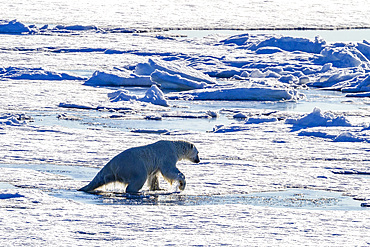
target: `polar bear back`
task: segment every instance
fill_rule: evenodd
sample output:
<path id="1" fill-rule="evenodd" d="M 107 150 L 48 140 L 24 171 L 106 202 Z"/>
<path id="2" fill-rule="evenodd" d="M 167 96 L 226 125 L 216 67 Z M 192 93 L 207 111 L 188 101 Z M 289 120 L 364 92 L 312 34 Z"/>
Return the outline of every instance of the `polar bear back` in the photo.
<path id="1" fill-rule="evenodd" d="M 170 167 L 175 166 L 181 155 L 179 155 L 176 146 L 175 142 L 171 141 L 158 141 L 158 142 L 144 146 L 136 147 L 128 149 L 124 151 L 116 156 L 109 162 L 110 168 L 115 175 L 116 173 L 118 177 L 123 177 L 128 178 L 137 175 L 137 173 L 143 173 L 145 170 L 145 174 L 148 175 L 153 173 L 164 168 L 168 169 Z M 127 181 L 121 181 L 124 182 L 129 182 Z"/>

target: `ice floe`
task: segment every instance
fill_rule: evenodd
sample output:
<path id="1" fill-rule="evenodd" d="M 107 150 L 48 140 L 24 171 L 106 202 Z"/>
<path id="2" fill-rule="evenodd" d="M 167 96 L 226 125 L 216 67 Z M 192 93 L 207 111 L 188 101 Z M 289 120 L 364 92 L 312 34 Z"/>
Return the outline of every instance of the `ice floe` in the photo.
<path id="1" fill-rule="evenodd" d="M 30 33 L 31 31 L 31 29 L 20 22 L 16 20 L 8 21 L 4 20 L 0 20 L 0 33 L 7 34 L 15 34 Z"/>
<path id="2" fill-rule="evenodd" d="M 107 72 L 95 71 L 92 76 L 92 77 L 87 80 L 84 84 L 90 86 L 138 86 L 149 87 L 154 83 L 150 80 L 150 76 L 141 76 L 134 73 L 128 70 L 120 69 L 122 70 L 117 70 L 109 72 Z"/>
<path id="3" fill-rule="evenodd" d="M 4 68 L 0 68 L 0 81 L 1 79 L 24 80 L 81 80 L 85 79 L 85 78 L 68 74 L 66 73 L 61 73 L 52 71 L 48 71 L 41 68 L 34 68 L 14 67 L 8 67 Z"/>
<path id="4" fill-rule="evenodd" d="M 269 101 L 298 100 L 304 98 L 304 94 L 300 93 L 296 90 L 292 89 L 261 87 L 260 88 L 254 87 L 239 87 L 227 88 L 219 87 L 221 88 L 200 89 L 186 92 L 174 93 L 169 94 L 167 98 L 172 99 L 200 100 L 215 100 L 238 101 Z"/>
<path id="5" fill-rule="evenodd" d="M 283 50 L 288 51 L 300 51 L 312 53 L 320 53 L 323 49 L 327 43 L 323 39 L 316 37 L 313 41 L 309 39 L 305 38 L 299 38 L 283 36 L 259 35 L 244 34 L 240 35 L 232 36 L 220 42 L 228 45 L 233 44 L 241 47 L 247 49 L 253 50 L 260 54 L 272 54 Z"/>
<path id="6" fill-rule="evenodd" d="M 306 115 L 296 119 L 292 118 L 286 119 L 285 123 L 287 124 L 291 124 L 294 126 L 304 128 L 323 126 L 329 127 L 330 126 L 352 126 L 350 122 L 343 116 L 337 116 L 330 112 L 323 112 L 318 108 L 314 108 L 312 112 Z"/>
<path id="7" fill-rule="evenodd" d="M 155 70 L 160 71 L 166 72 L 166 74 L 174 75 L 183 78 L 190 80 L 188 81 L 193 81 L 202 83 L 214 84 L 215 80 L 202 72 L 194 69 L 195 68 L 190 67 L 183 63 L 174 61 L 166 61 L 158 59 L 154 59 L 150 58 L 147 63 L 138 63 L 135 69 L 135 73 L 139 75 L 145 75 L 150 76 Z"/>
<path id="8" fill-rule="evenodd" d="M 203 82 L 200 82 L 184 78 L 177 74 L 170 74 L 164 71 L 160 71 L 156 70 L 150 75 L 151 80 L 155 83 L 156 83 L 161 86 L 160 87 L 164 89 L 183 90 L 199 89 L 203 88 L 207 86 L 207 84 Z"/>

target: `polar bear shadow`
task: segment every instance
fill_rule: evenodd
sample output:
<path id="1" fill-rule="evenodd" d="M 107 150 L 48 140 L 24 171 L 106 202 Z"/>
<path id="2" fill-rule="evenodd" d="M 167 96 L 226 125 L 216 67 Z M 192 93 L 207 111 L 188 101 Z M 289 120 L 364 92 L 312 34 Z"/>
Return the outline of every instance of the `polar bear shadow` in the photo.
<path id="1" fill-rule="evenodd" d="M 184 190 L 186 185 L 185 175 L 176 168 L 176 163 L 180 160 L 185 159 L 195 163 L 200 163 L 198 151 L 194 144 L 186 141 L 176 141 L 162 140 L 149 145 L 131 148 L 120 153 L 107 163 L 98 173 L 89 184 L 78 190 L 91 193 L 95 193 L 100 188 L 118 184 L 125 187 L 125 192 L 131 194 L 136 194 L 141 190 L 146 182 L 150 191 L 156 191 L 161 190 L 159 186 L 158 176 L 162 175 L 164 179 L 171 184 L 178 183 L 178 190 Z"/>

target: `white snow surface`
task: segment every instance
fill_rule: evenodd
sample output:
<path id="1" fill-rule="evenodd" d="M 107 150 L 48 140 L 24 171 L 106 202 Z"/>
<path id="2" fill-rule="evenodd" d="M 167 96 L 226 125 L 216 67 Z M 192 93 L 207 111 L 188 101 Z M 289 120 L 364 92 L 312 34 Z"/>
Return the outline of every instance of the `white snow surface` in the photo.
<path id="1" fill-rule="evenodd" d="M 167 0 L 152 1 L 29 1 L 19 0 L 2 2 L 0 28 L 0 221 L 0 242 L 2 246 L 220 246 L 370 246 L 370 216 L 368 207 L 332 209 L 322 206 L 317 208 L 281 207 L 267 204 L 257 205 L 248 204 L 242 197 L 254 192 L 281 191 L 289 189 L 322 191 L 335 192 L 368 205 L 370 200 L 369 165 L 370 140 L 368 87 L 370 72 L 370 41 L 329 43 L 319 37 L 312 39 L 264 33 L 221 34 L 192 38 L 160 31 L 168 29 L 261 29 L 344 28 L 369 27 L 369 3 L 360 0 L 340 1 L 291 1 L 285 0 L 259 1 L 179 1 L 175 4 Z M 138 200 L 88 194 L 76 191 L 95 176 L 87 168 L 97 172 L 114 156 L 128 148 L 149 144 L 159 140 L 179 140 L 193 141 L 199 151 L 201 163 L 194 165 L 182 160 L 177 166 L 187 178 L 186 190 L 178 192 L 161 178 L 160 183 L 165 191 Z M 185 92 L 175 92 L 152 84 L 165 79 Z M 305 104 L 311 108 L 301 113 L 295 110 Z M 338 94 L 327 93 L 316 88 L 335 90 Z M 73 177 L 70 168 L 75 168 L 79 177 Z M 148 187 L 144 185 L 143 191 L 148 194 Z M 196 84 L 202 88 L 194 90 Z M 231 197 L 237 201 L 225 200 Z M 152 198 L 154 203 L 146 204 Z"/>

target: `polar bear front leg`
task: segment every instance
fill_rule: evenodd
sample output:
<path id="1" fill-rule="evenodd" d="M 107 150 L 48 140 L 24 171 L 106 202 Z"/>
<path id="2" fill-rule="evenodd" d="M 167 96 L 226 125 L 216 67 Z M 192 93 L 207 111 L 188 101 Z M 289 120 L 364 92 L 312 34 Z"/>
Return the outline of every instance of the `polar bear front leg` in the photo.
<path id="1" fill-rule="evenodd" d="M 179 189 L 184 191 L 186 184 L 185 176 L 175 167 L 171 167 L 173 168 L 169 168 L 161 170 L 161 172 L 164 178 L 172 184 L 174 181 L 178 181 L 179 183 Z"/>

